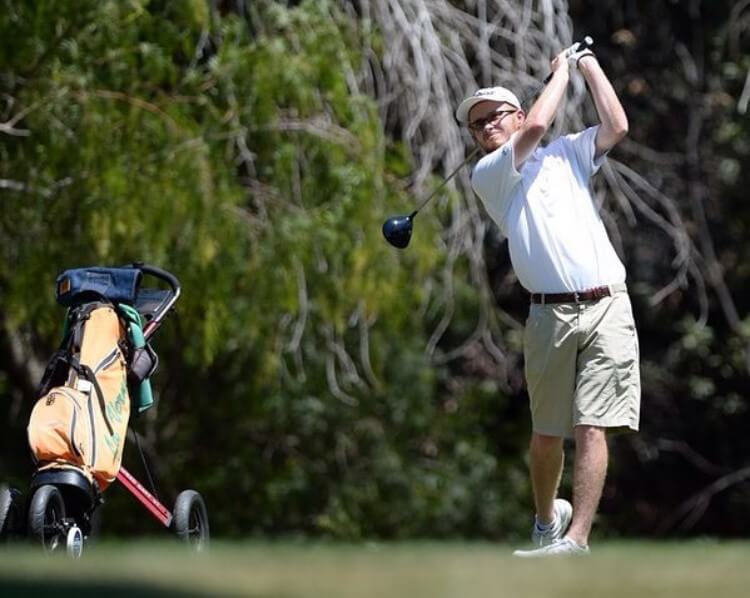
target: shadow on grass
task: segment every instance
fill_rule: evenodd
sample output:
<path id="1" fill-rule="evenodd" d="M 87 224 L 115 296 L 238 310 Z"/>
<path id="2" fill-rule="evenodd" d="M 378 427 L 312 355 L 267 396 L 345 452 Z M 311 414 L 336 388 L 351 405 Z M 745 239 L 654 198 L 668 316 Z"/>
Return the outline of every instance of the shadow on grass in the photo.
<path id="1" fill-rule="evenodd" d="M 179 590 L 140 583 L 119 582 L 103 583 L 99 581 L 86 582 L 47 578 L 43 580 L 16 580 L 0 579 L 0 597 L 40 597 L 53 596 L 57 598 L 67 598 L 71 597 L 80 598 L 131 598 L 135 595 L 139 598 L 162 598 L 167 597 L 186 598 L 204 597 L 210 595 L 206 593 Z"/>

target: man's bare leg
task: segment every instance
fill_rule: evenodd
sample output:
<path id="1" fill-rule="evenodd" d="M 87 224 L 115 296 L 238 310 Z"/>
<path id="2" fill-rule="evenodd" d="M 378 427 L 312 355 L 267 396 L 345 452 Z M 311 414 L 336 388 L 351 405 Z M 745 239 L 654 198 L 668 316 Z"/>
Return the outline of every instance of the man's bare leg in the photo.
<path id="1" fill-rule="evenodd" d="M 563 469 L 563 438 L 532 433 L 530 448 L 530 474 L 534 496 L 537 518 L 540 524 L 550 524 L 553 520 L 553 506 Z"/>
<path id="2" fill-rule="evenodd" d="M 598 508 L 605 480 L 608 462 L 608 449 L 605 429 L 599 427 L 580 425 L 575 428 L 576 451 L 574 468 L 573 489 L 573 518 L 566 536 L 582 546 L 586 547 L 594 516 Z"/>

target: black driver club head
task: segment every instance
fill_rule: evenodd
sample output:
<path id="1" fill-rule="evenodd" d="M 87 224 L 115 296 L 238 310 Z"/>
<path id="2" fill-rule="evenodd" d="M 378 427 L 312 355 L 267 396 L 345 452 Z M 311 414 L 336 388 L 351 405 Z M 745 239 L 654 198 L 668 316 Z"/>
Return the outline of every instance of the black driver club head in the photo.
<path id="1" fill-rule="evenodd" d="M 384 223 L 382 227 L 382 231 L 385 238 L 390 244 L 397 248 L 402 249 L 407 247 L 411 239 L 413 224 L 413 218 L 414 214 L 406 216 L 396 216 L 388 218 Z"/>

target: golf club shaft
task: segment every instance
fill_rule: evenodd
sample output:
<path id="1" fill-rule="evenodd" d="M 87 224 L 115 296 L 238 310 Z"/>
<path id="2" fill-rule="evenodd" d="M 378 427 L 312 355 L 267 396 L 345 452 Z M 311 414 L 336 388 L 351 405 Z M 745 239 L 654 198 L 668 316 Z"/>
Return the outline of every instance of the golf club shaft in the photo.
<path id="1" fill-rule="evenodd" d="M 456 175 L 458 171 L 476 155 L 480 148 L 476 146 L 455 170 L 449 174 L 445 180 L 425 199 L 417 207 L 409 217 L 413 219 L 416 215 L 439 191 L 443 189 L 448 182 Z"/>

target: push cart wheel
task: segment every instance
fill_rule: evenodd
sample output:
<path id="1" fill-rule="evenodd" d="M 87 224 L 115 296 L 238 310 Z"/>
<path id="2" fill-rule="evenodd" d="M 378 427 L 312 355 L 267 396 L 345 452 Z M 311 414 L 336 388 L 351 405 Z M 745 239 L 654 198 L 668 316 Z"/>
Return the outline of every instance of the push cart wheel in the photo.
<path id="1" fill-rule="evenodd" d="M 209 525 L 207 511 L 204 501 L 200 494 L 193 490 L 184 490 L 178 496 L 175 503 L 172 526 L 178 537 L 184 541 L 197 552 L 201 552 L 207 548 L 209 541 Z"/>
<path id="2" fill-rule="evenodd" d="M 30 502 L 28 518 L 28 534 L 32 541 L 41 544 L 46 552 L 52 552 L 65 544 L 66 530 L 64 523 L 65 515 L 65 507 L 61 492 L 53 485 L 41 485 L 33 494 Z"/>
<path id="3" fill-rule="evenodd" d="M 19 490 L 4 485 L 0 487 L 0 542 L 8 542 L 15 536 L 19 535 L 23 528 L 23 517 L 21 503 L 22 497 Z"/>
<path id="4" fill-rule="evenodd" d="M 84 538 L 81 529 L 76 525 L 72 525 L 68 530 L 66 536 L 66 549 L 68 556 L 74 559 L 80 559 L 83 551 Z"/>
<path id="5" fill-rule="evenodd" d="M 4 485 L 0 486 L 0 538 L 5 539 L 7 535 L 6 527 L 6 523 L 11 523 L 8 519 L 11 510 L 13 499 L 10 488 Z"/>

